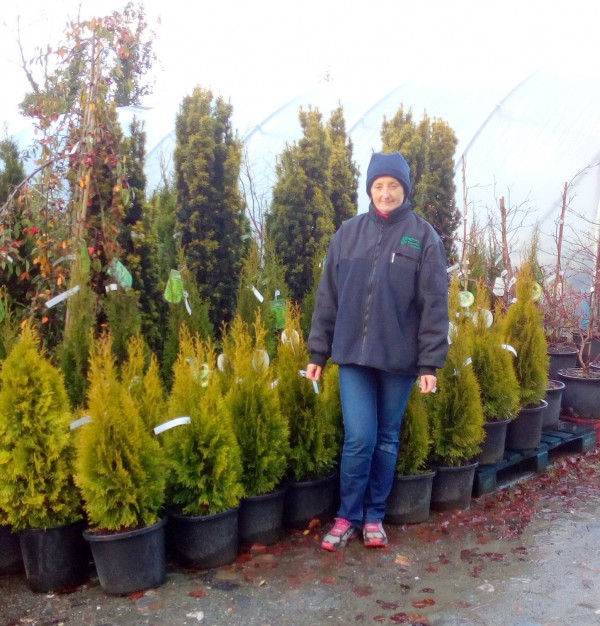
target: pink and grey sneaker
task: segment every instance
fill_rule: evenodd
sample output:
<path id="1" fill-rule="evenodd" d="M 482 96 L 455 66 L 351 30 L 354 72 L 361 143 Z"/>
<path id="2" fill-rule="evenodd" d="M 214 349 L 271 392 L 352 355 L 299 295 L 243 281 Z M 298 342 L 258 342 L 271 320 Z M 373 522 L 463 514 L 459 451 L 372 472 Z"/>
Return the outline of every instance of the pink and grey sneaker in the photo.
<path id="1" fill-rule="evenodd" d="M 336 518 L 334 524 L 327 534 L 324 537 L 321 543 L 322 548 L 329 551 L 336 551 L 345 547 L 349 540 L 355 537 L 356 533 L 356 529 L 352 526 L 351 522 L 344 518 Z"/>
<path id="2" fill-rule="evenodd" d="M 388 540 L 385 531 L 381 522 L 366 522 L 363 527 L 363 538 L 365 547 L 382 547 L 388 544 Z"/>

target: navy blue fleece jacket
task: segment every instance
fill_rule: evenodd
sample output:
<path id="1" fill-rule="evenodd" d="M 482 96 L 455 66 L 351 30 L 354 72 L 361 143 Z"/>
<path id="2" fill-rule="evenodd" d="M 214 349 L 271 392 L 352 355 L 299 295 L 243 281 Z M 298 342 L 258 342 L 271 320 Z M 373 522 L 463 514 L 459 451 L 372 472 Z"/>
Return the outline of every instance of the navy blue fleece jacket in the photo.
<path id="1" fill-rule="evenodd" d="M 308 343 L 312 363 L 323 366 L 330 356 L 336 364 L 356 364 L 409 375 L 435 374 L 437 368 L 443 367 L 448 349 L 448 288 L 445 251 L 441 240 L 430 224 L 412 211 L 409 202 L 405 203 L 387 217 L 382 217 L 371 204 L 368 212 L 358 215 L 343 223 L 331 241 L 323 274 L 319 285 Z"/>

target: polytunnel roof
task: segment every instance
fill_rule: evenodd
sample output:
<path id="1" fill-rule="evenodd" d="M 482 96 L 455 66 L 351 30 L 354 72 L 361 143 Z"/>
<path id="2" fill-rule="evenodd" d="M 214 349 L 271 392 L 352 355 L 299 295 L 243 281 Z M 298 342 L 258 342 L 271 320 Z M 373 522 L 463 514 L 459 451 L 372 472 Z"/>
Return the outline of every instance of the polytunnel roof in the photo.
<path id="1" fill-rule="evenodd" d="M 524 226 L 540 221 L 543 249 L 552 254 L 550 235 L 554 232 L 564 183 L 572 180 L 578 174 L 572 189 L 571 213 L 567 221 L 573 228 L 593 231 L 600 200 L 600 117 L 600 71 L 566 73 L 550 68 L 540 68 L 493 84 L 481 85 L 477 81 L 465 82 L 429 83 L 425 80 L 410 79 L 380 90 L 368 89 L 358 94 L 350 88 L 346 89 L 334 81 L 321 83 L 287 100 L 266 114 L 258 115 L 239 131 L 247 149 L 255 182 L 263 187 L 262 192 L 268 196 L 275 179 L 275 162 L 285 145 L 300 139 L 302 133 L 298 117 L 300 107 L 318 108 L 326 120 L 339 103 L 343 105 L 347 132 L 353 143 L 354 157 L 360 168 L 359 211 L 365 211 L 369 202 L 364 190 L 364 175 L 372 152 L 381 149 L 380 131 L 383 119 L 393 117 L 400 106 L 413 111 L 413 119 L 420 120 L 424 114 L 446 120 L 457 135 L 456 166 L 457 206 L 464 213 L 462 156 L 465 160 L 468 220 L 477 214 L 479 223 L 486 223 L 489 211 L 493 213 L 499 198 L 504 195 L 507 205 L 521 207 L 525 211 Z M 150 145 L 148 168 L 150 180 L 156 180 L 158 156 L 172 149 L 175 136 L 171 133 Z M 527 242 L 531 229 L 523 228 L 514 242 L 516 252 Z"/>

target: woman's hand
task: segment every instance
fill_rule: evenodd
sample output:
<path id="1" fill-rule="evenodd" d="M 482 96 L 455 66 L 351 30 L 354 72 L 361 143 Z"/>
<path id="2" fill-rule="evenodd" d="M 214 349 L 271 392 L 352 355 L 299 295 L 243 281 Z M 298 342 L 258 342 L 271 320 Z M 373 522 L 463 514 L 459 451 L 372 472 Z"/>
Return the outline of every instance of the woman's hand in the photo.
<path id="1" fill-rule="evenodd" d="M 313 381 L 318 381 L 320 378 L 323 370 L 322 366 L 317 365 L 312 363 L 307 365 L 306 372 L 306 378 Z"/>
<path id="2" fill-rule="evenodd" d="M 421 393 L 425 394 L 436 391 L 437 379 L 435 375 L 422 375 L 420 378 L 420 383 Z"/>

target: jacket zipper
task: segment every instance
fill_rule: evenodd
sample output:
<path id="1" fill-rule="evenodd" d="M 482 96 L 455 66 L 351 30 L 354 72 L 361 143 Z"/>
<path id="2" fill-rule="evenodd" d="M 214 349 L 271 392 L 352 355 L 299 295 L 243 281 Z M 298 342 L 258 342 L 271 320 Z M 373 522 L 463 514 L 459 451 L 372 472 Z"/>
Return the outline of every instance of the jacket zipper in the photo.
<path id="1" fill-rule="evenodd" d="M 367 335 L 367 331 L 370 312 L 373 289 L 374 280 L 380 252 L 384 229 L 384 225 L 380 225 L 380 230 L 377 241 L 373 259 L 373 263 L 371 273 L 369 279 L 365 314 L 363 328 L 363 334 L 361 350 L 361 362 L 364 361 L 365 355 L 365 350 Z"/>

